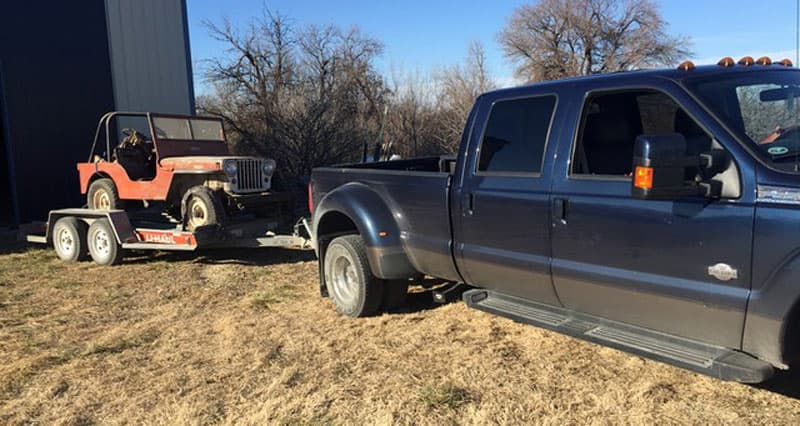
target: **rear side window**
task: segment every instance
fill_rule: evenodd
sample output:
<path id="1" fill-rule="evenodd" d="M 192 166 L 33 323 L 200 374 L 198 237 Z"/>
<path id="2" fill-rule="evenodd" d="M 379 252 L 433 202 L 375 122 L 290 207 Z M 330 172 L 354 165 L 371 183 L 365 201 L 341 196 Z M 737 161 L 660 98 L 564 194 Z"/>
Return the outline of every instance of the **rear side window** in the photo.
<path id="1" fill-rule="evenodd" d="M 556 96 L 538 97 L 496 102 L 492 107 L 481 144 L 478 166 L 478 172 L 505 174 L 526 173 L 524 174 L 540 173 L 549 130 L 556 102 Z"/>

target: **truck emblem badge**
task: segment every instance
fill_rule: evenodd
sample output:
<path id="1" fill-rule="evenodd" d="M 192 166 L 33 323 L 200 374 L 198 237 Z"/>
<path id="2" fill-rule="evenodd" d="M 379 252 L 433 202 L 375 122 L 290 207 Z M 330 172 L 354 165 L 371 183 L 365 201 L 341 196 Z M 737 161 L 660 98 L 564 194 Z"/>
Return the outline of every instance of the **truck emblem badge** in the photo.
<path id="1" fill-rule="evenodd" d="M 779 146 L 774 146 L 776 147 L 771 147 L 768 149 L 768 153 L 772 155 L 781 155 L 789 152 L 789 149 L 785 147 Z"/>
<path id="2" fill-rule="evenodd" d="M 738 270 L 733 268 L 729 265 L 724 263 L 720 263 L 708 267 L 708 274 L 722 281 L 728 281 L 738 279 Z"/>

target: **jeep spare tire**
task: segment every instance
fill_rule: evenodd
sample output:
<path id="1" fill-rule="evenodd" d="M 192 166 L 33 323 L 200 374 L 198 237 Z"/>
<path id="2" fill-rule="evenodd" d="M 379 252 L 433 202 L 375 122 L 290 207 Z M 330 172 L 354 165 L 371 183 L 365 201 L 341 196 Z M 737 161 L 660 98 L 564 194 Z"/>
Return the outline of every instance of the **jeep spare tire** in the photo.
<path id="1" fill-rule="evenodd" d="M 91 183 L 87 192 L 87 205 L 89 209 L 102 210 L 113 210 L 124 209 L 123 201 L 120 198 L 116 187 L 112 180 L 108 178 L 102 178 L 96 180 Z"/>
<path id="2" fill-rule="evenodd" d="M 217 225 L 222 226 L 225 220 L 225 212 L 221 202 L 214 192 L 203 186 L 196 186 L 189 189 L 183 198 L 182 209 L 183 222 L 186 229 L 192 231 L 200 227 Z"/>

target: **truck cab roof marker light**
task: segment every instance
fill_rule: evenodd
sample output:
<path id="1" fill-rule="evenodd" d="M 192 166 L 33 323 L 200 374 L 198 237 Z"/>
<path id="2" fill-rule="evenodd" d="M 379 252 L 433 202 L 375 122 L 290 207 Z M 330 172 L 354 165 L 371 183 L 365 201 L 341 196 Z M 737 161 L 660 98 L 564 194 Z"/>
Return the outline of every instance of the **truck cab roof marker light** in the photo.
<path id="1" fill-rule="evenodd" d="M 733 67 L 736 63 L 733 58 L 729 57 L 725 57 L 718 61 L 717 65 L 726 68 Z"/>
<path id="2" fill-rule="evenodd" d="M 766 66 L 768 66 L 772 64 L 772 60 L 768 56 L 764 56 L 760 58 L 755 62 L 759 65 Z"/>
<path id="3" fill-rule="evenodd" d="M 754 59 L 750 56 L 745 56 L 738 61 L 738 64 L 744 66 L 751 66 L 755 63 Z"/>
<path id="4" fill-rule="evenodd" d="M 691 61 L 683 61 L 678 67 L 679 70 L 686 71 L 691 71 L 695 69 L 695 64 Z"/>

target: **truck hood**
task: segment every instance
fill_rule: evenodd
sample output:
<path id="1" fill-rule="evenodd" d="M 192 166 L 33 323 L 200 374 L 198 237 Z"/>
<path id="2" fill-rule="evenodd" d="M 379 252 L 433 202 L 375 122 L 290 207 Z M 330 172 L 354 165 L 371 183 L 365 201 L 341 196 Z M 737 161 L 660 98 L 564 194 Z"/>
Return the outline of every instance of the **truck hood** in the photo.
<path id="1" fill-rule="evenodd" d="M 226 160 L 263 160 L 263 158 L 242 156 L 183 156 L 181 157 L 170 157 L 161 159 L 160 162 L 161 167 L 176 171 L 204 171 L 221 170 L 223 161 Z"/>

